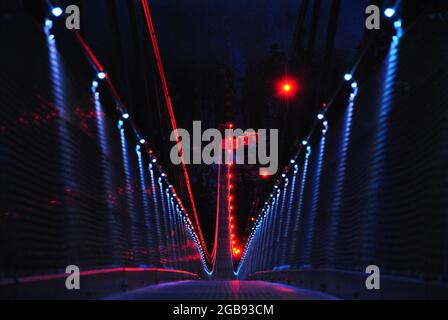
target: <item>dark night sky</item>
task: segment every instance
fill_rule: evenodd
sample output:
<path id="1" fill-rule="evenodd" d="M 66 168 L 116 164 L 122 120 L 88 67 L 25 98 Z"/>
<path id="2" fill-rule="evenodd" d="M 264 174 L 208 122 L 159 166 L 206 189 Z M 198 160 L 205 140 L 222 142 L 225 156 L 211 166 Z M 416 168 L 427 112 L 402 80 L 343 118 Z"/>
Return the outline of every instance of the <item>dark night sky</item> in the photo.
<path id="1" fill-rule="evenodd" d="M 174 59 L 178 62 L 186 63 L 192 66 L 199 64 L 221 62 L 231 66 L 238 76 L 242 76 L 247 65 L 254 64 L 265 58 L 272 43 L 278 43 L 285 52 L 289 49 L 299 9 L 300 1 L 294 0 L 228 0 L 224 1 L 210 0 L 182 1 L 176 0 L 169 0 L 165 1 L 155 1 L 151 3 L 152 10 L 162 53 L 167 70 Z"/>
<path id="2" fill-rule="evenodd" d="M 300 7 L 301 0 L 197 0 L 193 1 L 179 0 L 150 1 L 162 55 L 167 69 L 175 62 L 184 63 L 191 65 L 218 62 L 223 62 L 231 66 L 240 77 L 244 73 L 246 66 L 258 63 L 266 57 L 270 47 L 274 43 L 278 43 L 283 51 L 289 51 Z M 367 0 L 346 0 L 341 2 L 341 14 L 336 43 L 336 48 L 343 48 L 354 47 L 361 36 L 362 26 Z M 322 5 L 324 13 L 328 14 L 331 0 L 324 0 Z M 322 47 L 326 35 L 320 34 L 317 41 L 318 47 Z M 320 19 L 320 24 L 327 24 L 326 19 Z"/>

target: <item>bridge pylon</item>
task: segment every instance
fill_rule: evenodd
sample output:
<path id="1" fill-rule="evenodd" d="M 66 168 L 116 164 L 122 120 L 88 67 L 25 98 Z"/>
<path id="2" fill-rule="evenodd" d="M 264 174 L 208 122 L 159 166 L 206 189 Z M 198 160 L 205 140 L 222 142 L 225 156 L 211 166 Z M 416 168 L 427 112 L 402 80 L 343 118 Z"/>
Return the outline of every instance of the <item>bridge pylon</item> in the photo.
<path id="1" fill-rule="evenodd" d="M 233 280 L 236 278 L 234 272 L 231 241 L 230 222 L 230 214 L 228 198 L 229 198 L 229 181 L 228 177 L 229 173 L 229 169 L 226 165 L 220 164 L 218 170 L 218 185 L 217 200 L 216 217 L 215 246 L 214 258 L 215 258 L 213 269 L 213 280 Z"/>

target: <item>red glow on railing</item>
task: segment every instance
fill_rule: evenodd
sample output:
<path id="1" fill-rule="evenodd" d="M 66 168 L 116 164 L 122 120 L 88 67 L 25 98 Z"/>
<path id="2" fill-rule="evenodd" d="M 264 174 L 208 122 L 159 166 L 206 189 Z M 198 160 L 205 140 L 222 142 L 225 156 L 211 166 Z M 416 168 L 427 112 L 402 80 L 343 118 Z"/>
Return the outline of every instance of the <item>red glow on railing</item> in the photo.
<path id="1" fill-rule="evenodd" d="M 80 276 L 90 276 L 122 272 L 156 272 L 171 273 L 188 275 L 200 278 L 198 275 L 187 271 L 179 270 L 171 270 L 159 268 L 148 268 L 126 267 L 119 267 L 113 268 L 92 270 L 84 271 L 80 272 Z M 29 283 L 41 281 L 45 281 L 62 279 L 66 279 L 69 275 L 65 273 L 59 274 L 40 275 L 34 276 L 24 277 L 17 279 L 19 283 Z"/>

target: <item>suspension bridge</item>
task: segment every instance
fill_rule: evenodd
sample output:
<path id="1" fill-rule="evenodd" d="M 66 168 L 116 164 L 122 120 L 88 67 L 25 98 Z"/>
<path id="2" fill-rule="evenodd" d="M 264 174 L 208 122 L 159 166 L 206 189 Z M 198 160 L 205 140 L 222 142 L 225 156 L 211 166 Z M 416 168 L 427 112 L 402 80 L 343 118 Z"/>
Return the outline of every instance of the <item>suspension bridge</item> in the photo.
<path id="1" fill-rule="evenodd" d="M 163 157 L 153 145 L 154 139 L 139 130 L 139 120 L 115 85 L 114 70 L 106 70 L 107 58 L 96 53 L 81 32 L 62 29 L 60 18 L 49 9 L 39 24 L 19 13 L 14 19 L 3 19 L 2 43 L 14 44 L 2 49 L 0 88 L 2 119 L 0 124 L 2 177 L 0 232 L 0 297 L 5 298 L 112 299 L 212 299 L 271 300 L 447 297 L 448 272 L 447 163 L 447 64 L 446 25 L 424 17 L 416 22 L 397 12 L 386 20 L 390 29 L 386 39 L 386 51 L 372 72 L 366 73 L 369 55 L 376 49 L 368 45 L 352 69 L 340 75 L 340 85 L 333 99 L 317 112 L 308 135 L 301 138 L 295 154 L 288 160 L 249 231 L 246 243 L 236 246 L 233 232 L 235 215 L 231 199 L 245 196 L 232 193 L 232 165 L 217 165 L 216 225 L 211 250 L 206 244 L 195 204 L 188 171 L 185 165 L 177 169 L 162 167 Z M 153 99 L 159 102 L 171 130 L 177 130 L 177 124 L 148 1 L 136 1 L 139 18 L 145 23 L 150 75 L 145 81 L 153 82 L 159 89 Z M 367 290 L 365 268 L 376 264 L 381 270 L 381 290 Z M 71 264 L 80 268 L 81 290 L 67 290 L 65 268 Z M 441 35 L 431 40 L 431 52 L 415 44 L 422 35 L 430 32 Z M 419 103 L 422 108 L 410 108 Z"/>

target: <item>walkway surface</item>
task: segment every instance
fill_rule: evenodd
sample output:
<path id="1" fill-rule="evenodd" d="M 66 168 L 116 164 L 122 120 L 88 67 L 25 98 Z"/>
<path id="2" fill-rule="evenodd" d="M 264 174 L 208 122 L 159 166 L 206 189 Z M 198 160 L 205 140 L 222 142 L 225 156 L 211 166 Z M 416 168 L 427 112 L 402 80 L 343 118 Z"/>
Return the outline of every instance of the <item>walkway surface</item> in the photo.
<path id="1" fill-rule="evenodd" d="M 154 285 L 122 294 L 113 296 L 109 299 L 116 300 L 321 300 L 334 299 L 334 297 L 321 293 L 313 291 L 301 289 L 285 285 L 259 281 L 182 281 L 180 282 L 173 282 Z"/>

